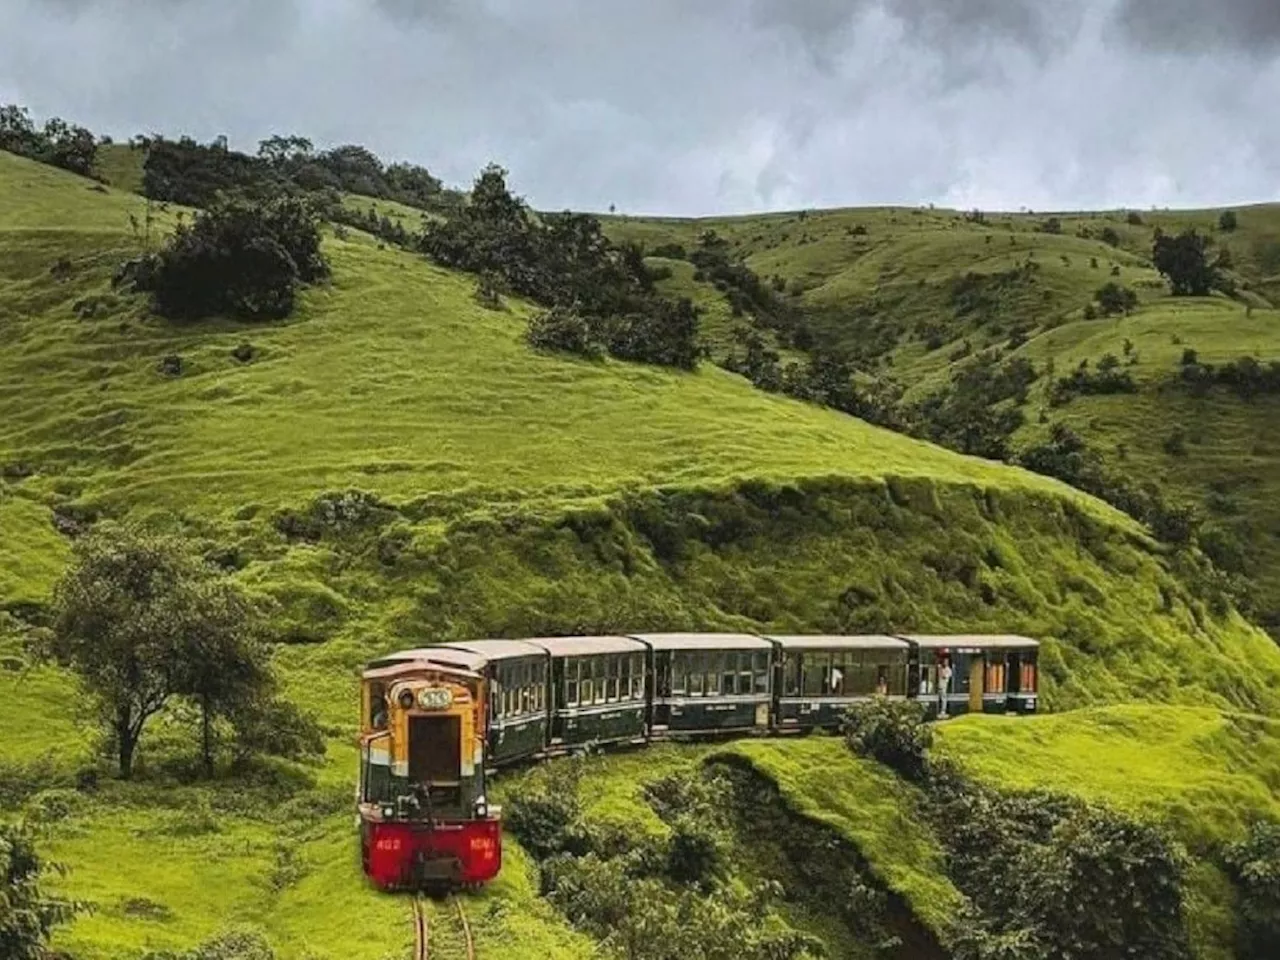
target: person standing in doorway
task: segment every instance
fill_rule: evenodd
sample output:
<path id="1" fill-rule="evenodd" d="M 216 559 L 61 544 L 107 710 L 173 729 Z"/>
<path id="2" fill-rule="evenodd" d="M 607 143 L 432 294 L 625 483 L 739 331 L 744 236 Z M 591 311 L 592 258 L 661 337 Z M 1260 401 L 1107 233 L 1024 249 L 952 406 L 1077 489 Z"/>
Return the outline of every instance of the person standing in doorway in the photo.
<path id="1" fill-rule="evenodd" d="M 939 717 L 947 717 L 947 697 L 950 692 L 950 687 L 952 676 L 952 669 L 950 664 L 949 657 L 942 660 L 939 670 L 938 692 L 939 700 Z"/>

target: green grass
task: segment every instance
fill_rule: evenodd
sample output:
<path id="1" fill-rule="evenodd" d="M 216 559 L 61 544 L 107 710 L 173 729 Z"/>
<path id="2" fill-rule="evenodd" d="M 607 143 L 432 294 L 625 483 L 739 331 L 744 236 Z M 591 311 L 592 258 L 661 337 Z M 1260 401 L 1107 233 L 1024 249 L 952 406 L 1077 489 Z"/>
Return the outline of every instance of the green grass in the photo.
<path id="1" fill-rule="evenodd" d="M 584 630 L 687 628 L 833 632 L 888 629 L 1021 631 L 1043 639 L 1044 704 L 1056 709 L 1137 699 L 1192 708 L 1166 716 L 1214 718 L 1206 709 L 1280 714 L 1280 651 L 1235 613 L 1215 615 L 1201 572 L 1168 556 L 1119 513 L 1050 479 L 925 445 L 832 412 L 761 393 L 711 365 L 694 374 L 536 354 L 523 342 L 527 303 L 488 312 L 473 301 L 474 282 L 357 234 L 325 240 L 334 282 L 308 292 L 288 323 L 167 325 L 109 289 L 112 271 L 142 246 L 128 219 L 143 217 L 142 199 L 0 153 L 0 470 L 0 608 L 37 619 L 69 550 L 50 522 L 53 507 L 109 515 L 172 513 L 185 531 L 239 554 L 241 582 L 281 603 L 271 625 L 295 641 L 276 654 L 286 689 L 335 731 L 329 756 L 300 795 L 323 809 L 302 816 L 279 797 L 251 809 L 219 808 L 216 833 L 180 837 L 161 832 L 175 812 L 162 769 L 188 742 L 176 719 L 158 725 L 143 743 L 144 781 L 135 788 L 108 783 L 84 813 L 48 837 L 49 852 L 72 868 L 64 888 L 101 906 L 59 934 L 59 944 L 85 958 L 135 956 L 148 947 L 190 947 L 233 921 L 265 929 L 282 958 L 400 956 L 408 950 L 408 904 L 372 892 L 359 877 L 350 817 L 323 806 L 331 792 L 351 790 L 356 669 L 374 652 L 435 639 Z M 976 228 L 943 211 L 870 210 L 715 221 L 762 271 L 800 278 L 814 307 L 926 277 L 925 294 L 906 305 L 926 317 L 946 276 L 964 262 L 994 270 L 1011 255 L 969 248 L 988 231 L 1035 245 L 1062 316 L 1023 349 L 1094 352 L 1130 335 L 1153 370 L 1173 361 L 1157 311 L 1174 309 L 1207 358 L 1229 355 L 1236 335 L 1215 336 L 1214 305 L 1153 304 L 1128 320 L 1079 328 L 1069 293 L 1093 280 L 1084 239 L 1033 235 L 1028 217 Z M 909 789 L 828 740 L 728 746 L 778 783 L 790 805 L 846 836 L 931 927 L 942 929 L 955 898 Z M 7 775 L 33 788 L 64 781 L 93 758 L 92 714 L 68 709 L 69 678 L 50 667 L 29 668 L 17 638 L 29 630 L 2 611 L 3 653 L 26 672 L 0 673 L 0 757 Z M 481 956 L 588 957 L 592 948 L 539 898 L 528 860 L 512 843 L 501 880 L 466 905 L 481 931 Z M 704 760 L 707 749 L 666 749 L 593 761 L 591 816 L 657 832 L 664 829 L 635 793 L 641 779 Z M 1231 835 L 1256 793 L 1214 782 L 1166 807 L 1170 820 L 1200 844 Z M 272 523 L 277 510 L 307 511 L 315 498 L 354 487 L 381 499 L 380 510 L 353 524 L 322 524 L 316 543 L 288 540 Z M 967 726 L 994 738 L 991 756 L 1015 755 L 1032 727 L 970 721 L 948 727 L 943 745 L 958 751 Z M 704 302 L 711 339 L 727 336 L 732 318 L 680 262 L 665 287 Z M 691 245 L 705 224 L 611 220 L 610 231 Z M 945 377 L 946 357 L 910 341 L 899 350 L 904 370 Z M 1205 929 L 1223 930 L 1222 877 L 1201 869 Z M 1086 755 L 1093 743 L 1071 724 L 1085 713 L 1059 717 L 1063 754 Z M 1121 269 L 1142 280 L 1138 228 L 1126 228 Z M 183 802 L 226 801 L 226 787 L 181 787 Z M 1145 755 L 1144 731 L 1130 725 L 1114 750 Z M 1200 744 L 1175 738 L 1161 749 L 1170 769 Z M 1247 335 L 1268 351 L 1270 314 L 1256 311 Z M 187 370 L 172 380 L 156 368 L 166 354 L 181 354 Z M 1220 829 L 1211 802 L 1221 788 L 1235 811 Z M 123 188 L 128 165 L 116 150 L 102 161 Z M 184 210 L 159 211 L 153 244 Z M 1251 424 L 1242 417 L 1220 442 L 1237 446 Z M 257 352 L 247 365 L 230 356 L 245 341 Z M 86 298 L 101 298 L 94 318 L 78 317 Z M 1241 237 L 1265 237 L 1243 212 Z M 1227 737 L 1221 756 L 1246 762 Z M 1264 764 L 1249 775 L 1276 789 Z M 1266 474 L 1268 450 L 1249 469 Z M 281 873 L 280 847 L 295 851 Z"/>
<path id="2" fill-rule="evenodd" d="M 1131 815 L 1160 824 L 1187 847 L 1192 857 L 1188 878 L 1190 924 L 1198 956 L 1230 958 L 1234 929 L 1232 889 L 1218 867 L 1221 845 L 1242 839 L 1249 823 L 1260 817 L 1280 818 L 1280 725 L 1267 718 L 1199 709 L 1126 705 L 1020 720 L 997 718 L 961 718 L 939 727 L 940 753 L 958 759 L 964 768 L 991 785 L 1021 790 L 1044 789 L 1071 794 L 1115 807 Z"/>

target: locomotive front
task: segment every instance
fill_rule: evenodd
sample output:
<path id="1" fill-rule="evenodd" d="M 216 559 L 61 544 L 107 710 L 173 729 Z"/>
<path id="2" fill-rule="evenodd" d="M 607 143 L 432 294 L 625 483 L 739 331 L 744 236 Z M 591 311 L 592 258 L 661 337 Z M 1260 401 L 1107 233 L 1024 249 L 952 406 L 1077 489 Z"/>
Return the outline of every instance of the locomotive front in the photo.
<path id="1" fill-rule="evenodd" d="M 500 811 L 489 806 L 485 797 L 486 682 L 480 669 L 464 655 L 452 656 L 427 649 L 397 654 L 372 663 L 362 676 L 362 734 L 358 801 L 363 869 L 376 885 L 385 889 L 480 885 L 496 876 L 501 864 Z"/>

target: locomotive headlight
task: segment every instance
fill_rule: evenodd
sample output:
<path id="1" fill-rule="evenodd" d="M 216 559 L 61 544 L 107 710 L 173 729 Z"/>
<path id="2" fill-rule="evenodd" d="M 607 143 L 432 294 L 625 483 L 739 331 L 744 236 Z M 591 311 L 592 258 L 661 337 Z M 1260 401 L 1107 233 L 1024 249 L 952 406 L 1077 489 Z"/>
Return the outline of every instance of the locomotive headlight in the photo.
<path id="1" fill-rule="evenodd" d="M 473 807 L 475 819 L 486 819 L 488 815 L 488 807 L 486 798 L 482 795 L 475 799 Z"/>
<path id="2" fill-rule="evenodd" d="M 398 703 L 402 709 L 410 709 L 413 707 L 415 698 L 412 690 L 405 689 L 398 695 Z"/>

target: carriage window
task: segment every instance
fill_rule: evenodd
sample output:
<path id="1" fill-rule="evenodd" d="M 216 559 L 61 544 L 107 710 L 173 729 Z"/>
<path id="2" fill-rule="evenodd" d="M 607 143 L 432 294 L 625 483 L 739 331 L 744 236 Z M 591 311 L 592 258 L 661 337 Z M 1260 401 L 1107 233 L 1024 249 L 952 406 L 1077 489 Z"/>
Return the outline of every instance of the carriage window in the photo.
<path id="1" fill-rule="evenodd" d="M 608 667 L 608 658 L 597 656 L 592 659 L 593 689 L 593 703 L 600 704 L 606 702 Z"/>
<path id="2" fill-rule="evenodd" d="M 847 654 L 843 652 L 838 652 L 831 655 L 831 665 L 826 677 L 824 693 L 834 696 L 841 696 L 852 690 L 856 680 L 855 670 L 849 666 Z"/>
<path id="3" fill-rule="evenodd" d="M 768 665 L 768 657 L 763 653 L 756 653 L 752 655 L 754 683 L 754 694 L 763 695 L 768 693 L 769 686 Z"/>
<path id="4" fill-rule="evenodd" d="M 1021 667 L 1019 693 L 1036 693 L 1036 665 L 1031 662 L 1024 662 Z"/>
<path id="5" fill-rule="evenodd" d="M 919 694 L 933 694 L 937 692 L 938 676 L 938 668 L 936 664 L 922 664 L 920 670 L 920 679 Z"/>
<path id="6" fill-rule="evenodd" d="M 724 654 L 707 653 L 705 657 L 706 668 L 706 695 L 711 696 L 718 696 L 724 692 L 722 684 L 722 672 L 724 668 Z M 732 672 L 729 676 L 730 693 L 732 689 Z"/>
<path id="7" fill-rule="evenodd" d="M 785 695 L 796 696 L 800 694 L 800 684 L 798 660 L 798 656 L 794 654 L 786 654 L 784 661 L 783 678 Z"/>
<path id="8" fill-rule="evenodd" d="M 579 704 L 583 705 L 590 704 L 592 700 L 593 683 L 591 675 L 590 660 L 581 659 L 576 661 L 579 679 Z"/>
<path id="9" fill-rule="evenodd" d="M 706 683 L 705 662 L 702 654 L 691 654 L 688 659 L 689 665 L 689 695 L 694 696 L 702 696 L 706 691 Z"/>
<path id="10" fill-rule="evenodd" d="M 999 659 L 989 660 L 986 666 L 986 673 L 984 681 L 984 691 L 990 693 L 1003 693 L 1005 689 L 1005 676 L 1006 666 L 1002 657 L 998 654 L 993 656 Z"/>
<path id="11" fill-rule="evenodd" d="M 876 695 L 888 695 L 890 692 L 890 677 L 889 679 L 890 668 L 888 665 L 882 664 L 875 667 L 876 672 L 875 691 Z"/>
<path id="12" fill-rule="evenodd" d="M 607 672 L 606 697 L 608 702 L 617 702 L 619 698 L 620 676 L 623 658 L 614 655 L 604 658 L 604 665 Z"/>
<path id="13" fill-rule="evenodd" d="M 688 679 L 688 658 L 674 651 L 669 656 L 671 675 L 671 690 L 673 696 L 685 695 L 689 692 Z"/>
<path id="14" fill-rule="evenodd" d="M 825 691 L 830 659 L 826 654 L 808 652 L 803 655 L 802 689 L 804 696 L 821 696 Z"/>
<path id="15" fill-rule="evenodd" d="M 752 662 L 752 654 L 747 651 L 737 653 L 737 676 L 735 693 L 739 695 L 746 695 L 752 692 L 753 685 Z"/>
<path id="16" fill-rule="evenodd" d="M 631 684 L 630 689 L 632 699 L 642 699 L 644 695 L 644 683 L 645 659 L 643 654 L 632 654 L 631 659 Z"/>

